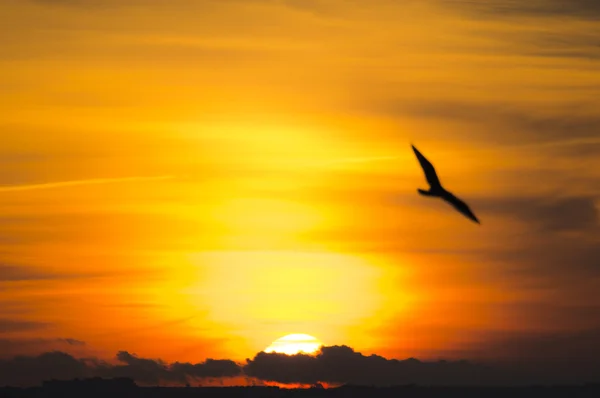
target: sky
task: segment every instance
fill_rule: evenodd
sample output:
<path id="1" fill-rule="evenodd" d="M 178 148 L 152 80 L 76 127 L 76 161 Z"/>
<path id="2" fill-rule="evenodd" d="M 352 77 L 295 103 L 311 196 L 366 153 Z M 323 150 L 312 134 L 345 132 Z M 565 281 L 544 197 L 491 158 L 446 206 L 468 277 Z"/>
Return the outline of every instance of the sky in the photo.
<path id="1" fill-rule="evenodd" d="M 218 0 L 4 0 L 0 4 L 0 246 L 0 356 L 36 355 L 57 350 L 68 356 L 128 361 L 135 357 L 194 363 L 217 357 L 237 362 L 254 356 L 275 340 L 290 333 L 308 333 L 329 346 L 346 346 L 365 355 L 426 360 L 473 360 L 487 363 L 586 364 L 600 357 L 600 6 L 594 0 L 401 0 Z M 409 145 L 413 144 L 434 163 L 444 186 L 468 202 L 483 225 L 474 224 L 442 202 L 416 194 L 427 183 Z"/>

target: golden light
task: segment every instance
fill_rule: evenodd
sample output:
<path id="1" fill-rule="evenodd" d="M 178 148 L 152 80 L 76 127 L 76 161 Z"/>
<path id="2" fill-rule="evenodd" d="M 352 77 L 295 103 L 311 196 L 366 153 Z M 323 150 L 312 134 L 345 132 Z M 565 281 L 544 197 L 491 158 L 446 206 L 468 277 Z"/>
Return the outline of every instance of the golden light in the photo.
<path id="1" fill-rule="evenodd" d="M 307 334 L 290 334 L 276 340 L 268 347 L 263 351 L 267 353 L 281 353 L 289 355 L 294 355 L 299 353 L 312 354 L 318 352 L 323 344 L 316 338 Z"/>

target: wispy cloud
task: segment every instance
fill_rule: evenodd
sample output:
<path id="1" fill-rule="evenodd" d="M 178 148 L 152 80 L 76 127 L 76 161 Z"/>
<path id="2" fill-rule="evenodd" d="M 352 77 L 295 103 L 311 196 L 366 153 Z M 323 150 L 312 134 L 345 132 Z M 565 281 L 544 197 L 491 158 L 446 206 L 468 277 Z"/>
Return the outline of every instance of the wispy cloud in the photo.
<path id="1" fill-rule="evenodd" d="M 35 330 L 42 329 L 46 327 L 47 323 L 12 319 L 0 319 L 0 332 L 15 332 Z"/>
<path id="2" fill-rule="evenodd" d="M 483 14 L 487 14 L 499 17 L 523 16 L 546 17 L 570 17 L 592 19 L 597 19 L 600 14 L 600 4 L 595 0 L 531 0 L 527 2 L 523 2 L 514 0 L 491 0 L 485 1 L 463 0 L 438 0 L 440 3 L 458 7 L 462 9 Z"/>
<path id="3" fill-rule="evenodd" d="M 88 273 L 84 272 L 70 273 L 58 273 L 46 270 L 40 267 L 21 264 L 0 264 L 0 283 L 5 282 L 37 281 L 48 280 L 71 279 L 77 279 L 90 278 L 105 277 L 111 275 L 109 272 L 100 272 Z"/>
<path id="4" fill-rule="evenodd" d="M 86 342 L 84 341 L 72 338 L 49 338 L 45 337 L 31 338 L 15 337 L 17 338 L 4 338 L 0 337 L 0 363 L 2 362 L 2 358 L 10 358 L 19 355 L 32 355 L 44 352 L 53 351 L 57 349 L 64 350 L 68 350 L 71 352 L 86 349 Z"/>
<path id="5" fill-rule="evenodd" d="M 0 186 L 0 192 L 20 191 L 58 188 L 83 185 L 94 185 L 129 182 L 150 181 L 173 179 L 176 176 L 167 175 L 162 176 L 138 176 L 114 178 L 106 178 L 90 179 L 66 181 L 52 182 L 33 184 L 12 185 L 6 186 Z"/>
<path id="6" fill-rule="evenodd" d="M 498 129 L 504 133 L 504 137 L 500 136 L 493 138 L 499 142 L 516 142 L 515 137 L 519 138 L 518 145 L 531 144 L 540 145 L 564 140 L 568 137 L 569 141 L 580 140 L 597 142 L 597 132 L 600 125 L 600 116 L 595 109 L 595 103 L 591 102 L 577 103 L 558 103 L 553 106 L 543 106 L 531 104 L 520 104 L 513 102 L 487 102 L 448 100 L 409 101 L 401 100 L 378 104 L 381 112 L 395 116 L 410 116 L 428 120 L 456 121 L 486 126 L 487 130 L 484 136 L 487 140 L 488 129 Z M 478 130 L 470 130 L 469 134 L 482 135 Z"/>
<path id="7" fill-rule="evenodd" d="M 69 345 L 76 346 L 83 346 L 87 344 L 84 341 L 71 338 L 60 338 L 56 340 L 58 341 Z"/>

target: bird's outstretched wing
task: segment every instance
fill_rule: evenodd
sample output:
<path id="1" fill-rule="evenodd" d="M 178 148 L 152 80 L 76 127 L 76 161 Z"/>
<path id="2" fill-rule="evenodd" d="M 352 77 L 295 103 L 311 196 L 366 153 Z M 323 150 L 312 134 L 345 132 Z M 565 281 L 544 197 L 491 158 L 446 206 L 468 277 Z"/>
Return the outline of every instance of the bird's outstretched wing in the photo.
<path id="1" fill-rule="evenodd" d="M 461 200 L 451 193 L 446 191 L 446 194 L 442 196 L 442 198 L 456 208 L 460 212 L 467 217 L 480 225 L 480 222 L 473 212 L 471 210 L 467 204 Z"/>
<path id="2" fill-rule="evenodd" d="M 441 187 L 441 184 L 434 167 L 420 152 L 414 145 L 411 145 L 414 152 L 424 172 L 426 179 L 428 183 L 431 187 Z"/>

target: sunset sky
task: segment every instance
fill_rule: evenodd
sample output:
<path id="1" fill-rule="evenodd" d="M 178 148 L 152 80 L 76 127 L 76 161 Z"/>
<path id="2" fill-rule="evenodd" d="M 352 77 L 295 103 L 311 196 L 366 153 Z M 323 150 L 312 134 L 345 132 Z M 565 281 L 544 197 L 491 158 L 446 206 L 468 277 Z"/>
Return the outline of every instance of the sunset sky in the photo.
<path id="1" fill-rule="evenodd" d="M 549 350 L 531 342 L 559 339 L 560 357 L 600 350 L 600 5 L 591 0 L 402 0 L 36 0 L 3 0 L 0 4 L 0 354 L 7 356 L 56 350 L 108 359 L 121 350 L 171 362 L 223 358 L 244 361 L 288 333 L 307 333 L 327 345 L 344 344 L 365 354 L 376 353 L 389 358 L 510 360 L 539 359 Z M 443 184 L 469 203 L 483 225 L 472 223 L 443 202 L 419 196 L 415 189 L 428 187 L 411 146 L 412 142 L 435 164 Z M 582 335 L 589 336 L 589 346 L 569 349 Z"/>

